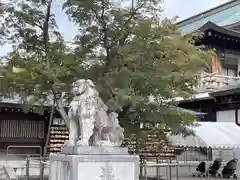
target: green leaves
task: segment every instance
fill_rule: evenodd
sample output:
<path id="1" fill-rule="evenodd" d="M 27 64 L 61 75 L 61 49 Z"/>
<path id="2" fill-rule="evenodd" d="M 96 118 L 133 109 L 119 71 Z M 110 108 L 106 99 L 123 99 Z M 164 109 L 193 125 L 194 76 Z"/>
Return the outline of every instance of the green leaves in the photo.
<path id="1" fill-rule="evenodd" d="M 177 112 L 171 108 L 176 102 L 169 101 L 177 96 L 184 97 L 188 97 L 192 95 L 193 89 L 197 84 L 199 74 L 207 65 L 210 58 L 210 53 L 197 50 L 194 45 L 190 37 L 182 37 L 177 27 L 172 20 L 160 20 L 160 16 L 161 10 L 159 1 L 147 0 L 135 1 L 132 5 L 131 0 L 120 5 L 107 0 L 82 2 L 78 5 L 66 5 L 65 8 L 68 15 L 75 23 L 79 25 L 79 32 L 76 43 L 79 50 L 87 52 L 84 60 L 87 64 L 92 58 L 97 59 L 99 63 L 93 64 L 88 68 L 88 77 L 94 80 L 98 87 L 101 95 L 107 103 L 111 110 L 116 110 L 120 112 L 121 122 L 123 122 L 126 129 L 129 127 L 131 133 L 137 134 L 142 131 L 139 127 L 140 122 L 151 124 L 152 130 L 157 130 L 161 132 L 167 129 L 175 133 L 185 133 L 183 126 L 192 124 L 194 118 L 185 113 Z M 155 102 L 149 101 L 152 96 Z M 148 12 L 147 16 L 144 12 Z"/>
<path id="2" fill-rule="evenodd" d="M 45 30 L 46 26 L 45 23 L 47 16 L 46 10 L 47 8 L 47 4 L 37 1 L 28 1 L 24 2 L 20 1 L 11 1 L 7 4 L 4 4 L 6 18 L 3 22 L 5 27 L 9 29 L 9 33 L 4 36 L 12 45 L 13 49 L 5 58 L 7 59 L 8 63 L 1 67 L 4 71 L 0 72 L 3 77 L 5 77 L 0 79 L 1 86 L 0 88 L 2 96 L 11 96 L 11 94 L 17 94 L 29 105 L 33 107 L 37 103 L 39 107 L 46 105 L 47 101 L 51 103 L 51 98 L 49 100 L 49 95 L 51 96 L 53 92 L 52 93 L 53 83 L 57 86 L 56 91 L 60 94 L 68 89 L 73 80 L 81 77 L 83 69 L 81 62 L 81 59 L 77 59 L 73 52 L 73 50 L 69 48 L 58 30 L 54 15 L 50 14 L 47 31 Z M 47 37 L 50 37 L 46 42 L 44 39 L 44 33 L 48 33 Z"/>
<path id="3" fill-rule="evenodd" d="M 161 20 L 161 2 L 156 0 L 145 0 L 116 2 L 108 0 L 81 0 L 76 4 L 66 3 L 63 8 L 68 16 L 77 26 L 79 31 L 75 38 L 74 46 L 68 46 L 61 34 L 59 33 L 54 14 L 50 14 L 47 32 L 46 28 L 47 11 L 48 4 L 44 2 L 30 1 L 23 3 L 17 0 L 15 5 L 12 1 L 4 6 L 7 16 L 3 23 L 4 27 L 0 34 L 0 40 L 9 41 L 13 46 L 13 51 L 7 55 L 8 64 L 2 67 L 0 74 L 5 78 L 0 78 L 0 90 L 2 94 L 7 96 L 14 93 L 18 93 L 26 98 L 30 96 L 41 104 L 48 98 L 47 94 L 52 93 L 59 94 L 69 91 L 71 83 L 75 80 L 81 78 L 88 78 L 93 80 L 101 96 L 110 109 L 120 113 L 121 123 L 125 126 L 126 134 L 133 134 L 143 137 L 140 133 L 147 134 L 140 128 L 140 124 L 148 124 L 153 132 L 159 132 L 161 137 L 165 138 L 165 130 L 175 133 L 186 133 L 183 126 L 192 124 L 194 118 L 185 113 L 179 112 L 171 108 L 177 103 L 171 100 L 177 96 L 184 97 L 191 96 L 199 78 L 199 74 L 205 69 L 212 53 L 197 50 L 191 37 L 182 37 L 174 21 L 166 19 Z M 18 74 L 12 71 L 13 67 L 27 70 Z"/>

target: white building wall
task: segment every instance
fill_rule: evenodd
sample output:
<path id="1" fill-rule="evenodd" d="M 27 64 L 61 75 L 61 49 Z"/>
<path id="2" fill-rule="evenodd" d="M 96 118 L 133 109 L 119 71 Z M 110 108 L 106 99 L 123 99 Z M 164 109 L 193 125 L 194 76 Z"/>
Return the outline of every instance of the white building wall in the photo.
<path id="1" fill-rule="evenodd" d="M 216 114 L 216 118 L 217 122 L 231 122 L 235 123 L 236 122 L 235 111 L 236 110 L 227 110 L 223 111 L 217 111 Z"/>

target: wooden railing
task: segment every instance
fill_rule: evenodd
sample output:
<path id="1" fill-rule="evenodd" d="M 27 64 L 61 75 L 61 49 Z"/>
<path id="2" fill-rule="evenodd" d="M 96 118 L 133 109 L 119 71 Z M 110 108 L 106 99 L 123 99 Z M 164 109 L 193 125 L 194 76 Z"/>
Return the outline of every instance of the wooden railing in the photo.
<path id="1" fill-rule="evenodd" d="M 45 125 L 43 120 L 35 120 L 37 121 L 31 120 L 17 120 L 1 119 L 0 122 L 0 128 L 1 126 L 0 133 L 0 137 L 3 138 L 30 138 L 43 139 L 44 137 L 44 125 Z"/>
<path id="2" fill-rule="evenodd" d="M 228 76 L 223 75 L 216 73 L 204 73 L 201 75 L 201 79 L 197 88 L 196 87 L 197 91 L 201 91 L 216 90 L 224 86 L 230 85 L 231 84 L 235 84 L 233 83 L 239 81 L 240 84 L 240 77 Z"/>

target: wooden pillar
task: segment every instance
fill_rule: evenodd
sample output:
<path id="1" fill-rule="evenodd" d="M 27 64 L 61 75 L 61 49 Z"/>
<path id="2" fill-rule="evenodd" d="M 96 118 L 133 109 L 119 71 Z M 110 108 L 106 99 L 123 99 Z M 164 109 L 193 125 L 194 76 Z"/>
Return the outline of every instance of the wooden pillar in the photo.
<path id="1" fill-rule="evenodd" d="M 216 55 L 212 57 L 212 73 L 220 73 L 221 66 L 220 62 L 220 58 Z"/>
<path id="2" fill-rule="evenodd" d="M 235 107 L 235 123 L 238 124 L 238 110 L 236 106 Z"/>
<path id="3" fill-rule="evenodd" d="M 237 67 L 237 75 L 239 78 L 240 74 L 240 58 L 238 58 L 237 64 L 238 62 Z"/>

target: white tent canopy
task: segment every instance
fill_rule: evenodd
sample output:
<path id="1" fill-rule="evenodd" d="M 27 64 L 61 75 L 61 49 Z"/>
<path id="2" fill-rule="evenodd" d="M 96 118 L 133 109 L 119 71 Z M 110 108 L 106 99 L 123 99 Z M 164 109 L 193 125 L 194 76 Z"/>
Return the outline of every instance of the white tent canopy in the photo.
<path id="1" fill-rule="evenodd" d="M 188 147 L 201 147 L 222 148 L 240 148 L 240 127 L 234 123 L 224 122 L 198 122 L 199 126 L 191 128 L 195 131 L 195 135 L 187 136 L 185 139 L 182 135 L 172 136 L 169 137 L 170 143 L 175 146 Z"/>

